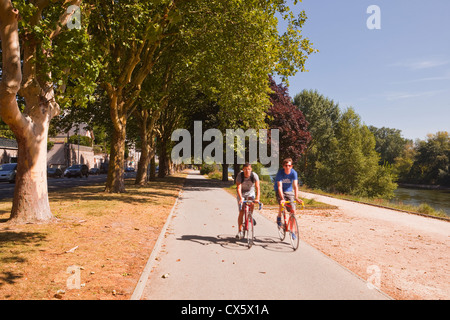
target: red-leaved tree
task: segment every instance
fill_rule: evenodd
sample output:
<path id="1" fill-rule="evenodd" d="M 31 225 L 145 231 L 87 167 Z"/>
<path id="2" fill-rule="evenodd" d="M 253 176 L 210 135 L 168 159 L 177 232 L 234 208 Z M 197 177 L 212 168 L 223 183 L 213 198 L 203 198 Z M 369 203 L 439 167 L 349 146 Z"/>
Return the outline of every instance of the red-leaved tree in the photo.
<path id="1" fill-rule="evenodd" d="M 266 122 L 269 126 L 269 129 L 279 129 L 279 142 L 280 161 L 288 157 L 292 158 L 294 163 L 298 162 L 302 154 L 305 152 L 307 145 L 311 139 L 310 133 L 307 130 L 308 124 L 303 114 L 292 102 L 292 100 L 288 93 L 287 87 L 282 84 L 276 84 L 272 77 L 269 77 L 270 87 L 273 92 L 270 95 L 271 107 L 267 110 Z"/>

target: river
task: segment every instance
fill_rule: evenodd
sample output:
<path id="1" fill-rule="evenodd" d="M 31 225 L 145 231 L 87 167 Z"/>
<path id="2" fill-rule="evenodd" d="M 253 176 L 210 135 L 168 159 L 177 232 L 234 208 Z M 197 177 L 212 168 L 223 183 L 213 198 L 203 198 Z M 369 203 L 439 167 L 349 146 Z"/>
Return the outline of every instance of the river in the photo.
<path id="1" fill-rule="evenodd" d="M 394 201 L 400 201 L 404 203 L 404 204 L 419 205 L 423 203 L 426 203 L 435 209 L 444 211 L 446 215 L 450 217 L 450 190 L 433 190 L 421 189 L 403 188 L 401 187 L 394 191 L 395 195 Z"/>

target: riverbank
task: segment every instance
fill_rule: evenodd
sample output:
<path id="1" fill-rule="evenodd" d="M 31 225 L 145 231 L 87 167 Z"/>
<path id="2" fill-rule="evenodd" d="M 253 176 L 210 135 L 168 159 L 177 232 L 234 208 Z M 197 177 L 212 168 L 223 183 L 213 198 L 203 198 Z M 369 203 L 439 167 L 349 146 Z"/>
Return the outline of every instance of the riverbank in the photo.
<path id="1" fill-rule="evenodd" d="M 366 198 L 362 197 L 343 194 L 332 194 L 324 192 L 320 190 L 314 190 L 306 188 L 304 186 L 300 188 L 300 191 L 321 195 L 332 197 L 338 199 L 357 202 L 359 203 L 376 206 L 378 207 L 391 209 L 408 213 L 413 214 L 421 215 L 444 220 L 450 221 L 450 217 L 442 210 L 437 210 L 425 203 L 422 203 L 418 205 L 406 204 L 401 201 L 394 201 L 385 199 L 377 198 Z"/>
<path id="2" fill-rule="evenodd" d="M 416 189 L 435 190 L 450 190 L 450 187 L 443 186 L 437 185 L 430 185 L 416 184 L 402 183 L 398 183 L 398 185 L 399 187 Z"/>

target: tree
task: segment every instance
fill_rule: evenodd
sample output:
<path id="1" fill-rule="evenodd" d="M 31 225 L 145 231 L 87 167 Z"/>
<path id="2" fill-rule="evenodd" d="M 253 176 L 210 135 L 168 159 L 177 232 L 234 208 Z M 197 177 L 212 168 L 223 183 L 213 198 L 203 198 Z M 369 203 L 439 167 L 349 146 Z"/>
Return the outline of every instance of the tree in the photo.
<path id="1" fill-rule="evenodd" d="M 292 102 L 291 97 L 289 96 L 287 87 L 281 84 L 277 84 L 270 76 L 270 89 L 274 92 L 270 94 L 271 106 L 266 113 L 267 113 L 266 120 L 270 129 L 278 129 L 280 142 L 279 146 L 280 154 L 280 160 L 288 157 L 292 158 L 294 163 L 297 163 L 301 155 L 305 152 L 307 145 L 311 139 L 310 133 L 307 130 L 308 123 L 307 123 L 303 114 Z"/>
<path id="2" fill-rule="evenodd" d="M 395 177 L 390 166 L 386 165 L 381 166 L 378 164 L 380 156 L 375 149 L 376 142 L 374 136 L 367 126 L 362 124 L 359 115 L 351 108 L 341 112 L 337 104 L 321 95 L 316 91 L 304 91 L 294 97 L 294 102 L 304 114 L 306 119 L 309 123 L 308 127 L 312 138 L 308 146 L 306 154 L 303 158 L 302 163 L 304 170 L 305 183 L 309 186 L 331 191 L 373 197 L 391 197 L 396 187 L 394 182 Z"/>
<path id="3" fill-rule="evenodd" d="M 2 44 L 2 78 L 0 86 L 0 115 L 16 136 L 19 151 L 15 190 L 11 215 L 11 221 L 19 223 L 47 222 L 53 218 L 48 200 L 46 165 L 48 129 L 51 119 L 59 113 L 61 109 L 69 106 L 78 107 L 86 104 L 95 86 L 94 80 L 98 72 L 98 66 L 92 54 L 89 39 L 86 32 L 86 24 L 71 30 L 65 27 L 76 11 L 67 11 L 70 5 L 81 6 L 83 12 L 88 14 L 88 9 L 82 6 L 82 1 L 31 1 L 19 0 L 14 2 L 16 9 L 9 0 L 0 0 L 0 32 Z M 16 94 L 24 98 L 24 108 L 20 109 L 17 100 Z M 88 16 L 84 14 L 84 21 L 88 22 Z M 23 55 L 21 60 L 21 46 Z"/>
<path id="4" fill-rule="evenodd" d="M 362 125 L 359 117 L 352 108 L 348 108 L 342 115 L 337 125 L 336 136 L 338 144 L 333 172 L 335 179 L 335 187 L 338 192 L 353 194 L 371 197 L 393 197 L 393 191 L 398 187 L 393 181 L 395 177 L 391 173 L 389 166 L 378 166 L 379 155 L 375 150 L 375 138 L 366 125 Z"/>
<path id="5" fill-rule="evenodd" d="M 438 132 L 435 134 L 429 134 L 426 141 L 418 141 L 416 149 L 417 151 L 416 157 L 409 174 L 410 178 L 416 183 L 427 184 L 437 184 L 450 185 L 450 138 L 448 132 Z"/>
<path id="6" fill-rule="evenodd" d="M 410 139 L 404 147 L 400 155 L 394 159 L 393 170 L 398 178 L 398 182 L 407 182 L 409 175 L 411 169 L 414 163 L 417 152 L 415 148 L 414 144 Z"/>
<path id="7" fill-rule="evenodd" d="M 394 164 L 396 158 L 400 156 L 403 151 L 408 140 L 403 138 L 401 135 L 401 130 L 383 127 L 381 128 L 377 128 L 373 126 L 369 126 L 369 130 L 374 134 L 376 142 L 375 150 L 380 154 L 380 164 L 388 163 L 389 164 Z"/>
<path id="8" fill-rule="evenodd" d="M 308 130 L 312 138 L 309 142 L 305 153 L 301 160 L 301 168 L 300 173 L 304 179 L 305 183 L 312 187 L 322 188 L 324 186 L 331 186 L 332 182 L 330 180 L 333 176 L 331 169 L 332 167 L 334 152 L 338 146 L 335 134 L 338 121 L 340 117 L 340 113 L 339 106 L 331 100 L 313 90 L 305 90 L 294 96 L 294 103 L 304 115 L 308 125 Z"/>
<path id="9" fill-rule="evenodd" d="M 186 63 L 197 75 L 196 84 L 200 86 L 200 91 L 217 101 L 220 106 L 220 128 L 233 128 L 238 120 L 246 127 L 253 125 L 263 125 L 265 108 L 269 105 L 266 80 L 267 74 L 276 72 L 285 77 L 290 76 L 303 67 L 306 57 L 314 51 L 308 40 L 303 38 L 299 31 L 306 18 L 303 12 L 298 18 L 294 17 L 284 0 L 218 1 L 203 0 L 189 1 L 178 1 L 166 0 L 155 2 L 148 1 L 140 2 L 123 0 L 116 2 L 97 1 L 96 23 L 91 29 L 105 55 L 105 68 L 100 81 L 109 96 L 111 117 L 114 127 L 111 144 L 112 148 L 106 191 L 113 192 L 124 192 L 123 173 L 123 153 L 127 121 L 136 108 L 136 103 L 147 76 L 154 77 L 154 67 L 172 47 L 187 45 L 196 49 L 195 54 L 189 55 Z M 289 21 L 287 31 L 280 36 L 277 30 L 276 12 L 281 12 L 285 19 Z"/>

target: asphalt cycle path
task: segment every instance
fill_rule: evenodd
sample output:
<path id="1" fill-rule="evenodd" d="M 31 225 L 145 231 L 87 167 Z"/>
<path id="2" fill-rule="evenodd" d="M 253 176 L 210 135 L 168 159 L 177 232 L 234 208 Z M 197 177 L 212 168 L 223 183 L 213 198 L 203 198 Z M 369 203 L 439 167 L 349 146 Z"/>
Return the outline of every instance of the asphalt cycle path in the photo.
<path id="1" fill-rule="evenodd" d="M 185 186 L 167 224 L 167 228 L 158 247 L 151 257 L 141 280 L 141 290 L 136 289 L 134 296 L 144 300 L 253 300 L 352 299 L 382 300 L 390 298 L 320 252 L 301 241 L 297 251 L 293 251 L 287 236 L 283 242 L 279 239 L 275 221 L 271 221 L 255 212 L 255 244 L 249 249 L 245 240 L 236 240 L 238 211 L 236 197 L 223 190 L 215 181 L 206 179 L 197 173 L 188 174 Z"/>

